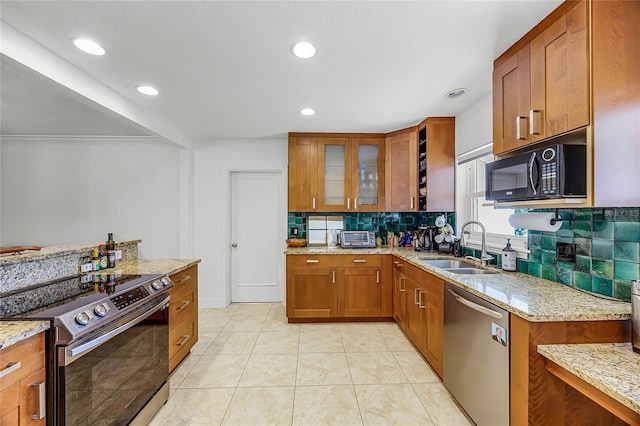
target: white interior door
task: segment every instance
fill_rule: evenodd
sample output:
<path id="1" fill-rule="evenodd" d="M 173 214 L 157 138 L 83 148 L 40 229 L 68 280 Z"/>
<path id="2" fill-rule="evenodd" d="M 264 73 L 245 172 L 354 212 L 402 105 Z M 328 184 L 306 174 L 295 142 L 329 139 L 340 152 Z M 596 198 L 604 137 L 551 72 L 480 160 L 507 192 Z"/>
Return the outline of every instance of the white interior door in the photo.
<path id="1" fill-rule="evenodd" d="M 279 302 L 283 301 L 284 257 L 281 241 L 284 234 L 283 218 L 286 216 L 283 210 L 283 174 L 279 171 L 243 171 L 239 172 L 231 172 L 231 210 L 230 214 L 231 230 L 231 302 Z"/>

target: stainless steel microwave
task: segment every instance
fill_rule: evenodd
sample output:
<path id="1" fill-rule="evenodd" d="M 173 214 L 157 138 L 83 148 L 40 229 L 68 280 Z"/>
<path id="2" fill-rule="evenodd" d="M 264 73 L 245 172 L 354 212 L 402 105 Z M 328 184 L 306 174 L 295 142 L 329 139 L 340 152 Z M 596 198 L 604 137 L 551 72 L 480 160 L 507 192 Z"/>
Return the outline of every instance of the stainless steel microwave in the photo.
<path id="1" fill-rule="evenodd" d="M 566 198 L 586 198 L 587 173 L 586 144 L 557 144 L 533 150 L 486 164 L 485 168 L 486 190 L 486 199 L 497 201 L 519 201 Z"/>

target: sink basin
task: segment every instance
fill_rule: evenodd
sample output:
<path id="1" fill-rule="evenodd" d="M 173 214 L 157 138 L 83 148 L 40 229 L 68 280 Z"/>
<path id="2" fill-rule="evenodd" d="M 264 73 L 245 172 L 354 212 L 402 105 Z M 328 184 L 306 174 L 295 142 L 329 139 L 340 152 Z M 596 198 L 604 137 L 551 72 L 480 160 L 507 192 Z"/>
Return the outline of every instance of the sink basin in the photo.
<path id="1" fill-rule="evenodd" d="M 423 260 L 423 262 L 432 266 L 445 269 L 456 268 L 476 268 L 473 264 L 463 261 L 458 260 L 442 259 L 438 259 L 436 260 Z"/>
<path id="2" fill-rule="evenodd" d="M 446 271 L 457 274 L 494 274 L 497 272 L 485 270 L 472 267 L 470 268 L 462 267 L 464 268 L 444 268 Z"/>

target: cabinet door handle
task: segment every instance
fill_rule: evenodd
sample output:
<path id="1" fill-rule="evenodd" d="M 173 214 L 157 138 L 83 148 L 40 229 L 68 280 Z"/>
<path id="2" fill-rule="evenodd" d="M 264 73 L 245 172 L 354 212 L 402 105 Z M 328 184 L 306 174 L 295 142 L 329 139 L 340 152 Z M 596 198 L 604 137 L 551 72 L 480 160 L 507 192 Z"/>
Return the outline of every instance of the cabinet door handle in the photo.
<path id="1" fill-rule="evenodd" d="M 316 208 L 316 199 L 314 196 L 312 199 L 312 209 L 315 210 Z"/>
<path id="2" fill-rule="evenodd" d="M 410 198 L 410 208 L 413 209 L 414 207 L 414 198 L 412 195 Z"/>
<path id="3" fill-rule="evenodd" d="M 332 270 L 332 284 L 335 284 L 336 282 L 336 274 L 335 270 Z"/>
<path id="4" fill-rule="evenodd" d="M 401 263 L 397 261 L 393 261 L 393 264 L 397 266 Z"/>
<path id="5" fill-rule="evenodd" d="M 191 278 L 189 275 L 186 275 L 184 276 L 179 280 L 177 284 L 181 284 L 187 281 Z M 237 247 L 237 244 L 236 245 Z"/>
<path id="6" fill-rule="evenodd" d="M 35 408 L 36 406 L 36 411 L 31 417 L 32 420 L 39 420 L 44 418 L 46 414 L 46 390 L 45 381 L 38 383 L 34 383 L 29 386 L 36 391 L 36 401 Z"/>
<path id="7" fill-rule="evenodd" d="M 176 308 L 176 311 L 180 311 L 184 309 L 188 306 L 190 305 L 191 301 L 187 300 L 185 300 L 181 305 Z"/>
<path id="8" fill-rule="evenodd" d="M 376 283 L 379 284 L 380 282 L 380 272 L 378 269 L 376 272 Z"/>
<path id="9" fill-rule="evenodd" d="M 416 288 L 415 290 L 414 288 L 414 303 L 417 305 L 421 304 L 420 303 L 418 299 L 418 294 L 420 290 L 421 289 Z"/>
<path id="10" fill-rule="evenodd" d="M 366 263 L 366 260 L 364 259 L 355 259 L 354 258 L 353 263 Z"/>
<path id="11" fill-rule="evenodd" d="M 347 210 L 350 210 L 350 198 L 347 198 Z"/>
<path id="12" fill-rule="evenodd" d="M 529 114 L 530 126 L 530 134 L 533 135 L 540 135 L 541 133 L 541 122 L 539 121 L 541 118 L 541 111 L 539 110 L 535 110 L 531 109 Z"/>
<path id="13" fill-rule="evenodd" d="M 305 261 L 307 262 L 305 263 L 319 263 L 319 260 L 309 259 Z"/>
<path id="14" fill-rule="evenodd" d="M 181 347 L 185 345 L 191 338 L 191 336 L 189 335 L 184 335 L 181 341 L 177 343 L 177 346 Z"/>
<path id="15" fill-rule="evenodd" d="M 424 309 L 426 308 L 426 305 L 423 304 L 423 300 L 422 295 L 426 293 L 422 291 L 419 291 L 419 292 L 418 302 L 419 308 Z"/>
<path id="16" fill-rule="evenodd" d="M 405 292 L 405 288 L 402 287 L 402 285 L 404 282 L 404 277 L 400 277 L 399 280 L 399 291 L 401 292 Z"/>
<path id="17" fill-rule="evenodd" d="M 7 367 L 0 371 L 0 378 L 5 376 L 21 368 L 21 362 L 11 362 L 7 364 Z"/>
<path id="18" fill-rule="evenodd" d="M 357 197 L 354 197 L 354 210 L 357 210 Z"/>
<path id="19" fill-rule="evenodd" d="M 516 139 L 519 140 L 525 140 L 526 138 L 523 134 L 523 130 L 526 126 L 526 124 L 522 125 L 522 121 L 527 119 L 523 116 L 519 116 L 517 117 L 516 118 Z"/>

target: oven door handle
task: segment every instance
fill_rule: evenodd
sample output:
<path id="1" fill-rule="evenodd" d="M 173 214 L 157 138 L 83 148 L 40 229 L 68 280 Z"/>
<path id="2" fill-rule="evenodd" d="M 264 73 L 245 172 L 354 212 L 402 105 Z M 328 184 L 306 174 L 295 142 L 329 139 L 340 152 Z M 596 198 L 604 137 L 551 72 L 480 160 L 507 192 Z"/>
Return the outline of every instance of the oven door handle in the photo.
<path id="1" fill-rule="evenodd" d="M 160 309 L 169 302 L 170 298 L 168 295 L 167 297 L 153 307 L 134 319 L 90 341 L 74 347 L 68 347 L 64 352 L 64 359 L 60 360 L 62 366 L 68 365 L 76 359 L 90 351 L 116 335 L 121 333 L 140 323 Z"/>

